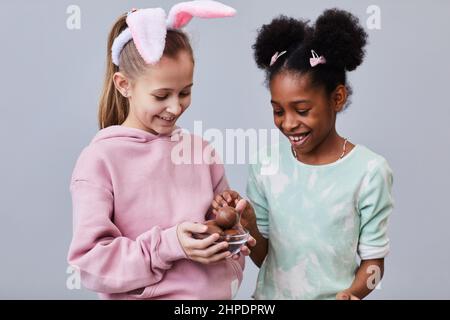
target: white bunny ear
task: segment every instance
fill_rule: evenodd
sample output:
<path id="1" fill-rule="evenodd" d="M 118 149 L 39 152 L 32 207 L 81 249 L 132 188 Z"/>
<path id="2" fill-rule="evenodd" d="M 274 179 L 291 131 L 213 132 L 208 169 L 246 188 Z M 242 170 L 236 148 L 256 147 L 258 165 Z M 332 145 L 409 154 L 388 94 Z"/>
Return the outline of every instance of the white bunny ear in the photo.
<path id="1" fill-rule="evenodd" d="M 139 53 L 147 64 L 155 64 L 160 60 L 164 52 L 166 35 L 167 30 L 166 23 L 166 15 L 164 10 L 159 8 L 153 9 L 144 9 L 135 11 L 129 14 L 126 21 L 137 49 Z"/>
<path id="2" fill-rule="evenodd" d="M 197 0 L 197 1 L 184 2 L 177 4 L 173 6 L 169 13 L 167 21 L 167 26 L 170 28 L 177 29 L 182 28 L 188 24 L 193 17 L 206 18 L 215 18 L 230 17 L 236 15 L 236 10 L 219 2 L 210 0 L 205 0 L 201 1 Z"/>

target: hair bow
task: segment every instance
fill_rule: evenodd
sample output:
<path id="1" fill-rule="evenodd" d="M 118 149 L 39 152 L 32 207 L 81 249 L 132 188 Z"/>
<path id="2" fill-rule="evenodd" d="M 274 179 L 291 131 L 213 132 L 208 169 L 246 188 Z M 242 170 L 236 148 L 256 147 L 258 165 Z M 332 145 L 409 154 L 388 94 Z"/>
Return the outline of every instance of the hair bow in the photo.
<path id="1" fill-rule="evenodd" d="M 280 53 L 278 52 L 276 52 L 272 57 L 270 63 L 270 67 L 274 65 L 279 58 L 283 55 L 287 53 L 287 51 L 284 51 Z"/>
<path id="2" fill-rule="evenodd" d="M 311 50 L 312 56 L 310 59 L 310 63 L 311 67 L 314 67 L 320 64 L 326 64 L 326 59 L 322 56 L 319 57 L 317 53 L 313 50 Z"/>

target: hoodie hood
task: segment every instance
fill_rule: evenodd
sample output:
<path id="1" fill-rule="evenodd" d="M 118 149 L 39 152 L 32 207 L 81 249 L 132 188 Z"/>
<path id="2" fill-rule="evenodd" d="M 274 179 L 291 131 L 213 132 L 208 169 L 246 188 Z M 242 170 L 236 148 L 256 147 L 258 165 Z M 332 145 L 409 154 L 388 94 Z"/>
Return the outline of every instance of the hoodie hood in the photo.
<path id="1" fill-rule="evenodd" d="M 115 125 L 116 126 L 111 126 L 101 130 L 96 134 L 91 143 L 95 143 L 102 140 L 115 139 L 128 140 L 140 143 L 146 143 L 157 139 L 166 138 L 170 138 L 174 134 L 180 130 L 180 128 L 176 127 L 174 129 L 170 134 L 160 135 L 162 134 L 155 134 L 139 129 Z"/>

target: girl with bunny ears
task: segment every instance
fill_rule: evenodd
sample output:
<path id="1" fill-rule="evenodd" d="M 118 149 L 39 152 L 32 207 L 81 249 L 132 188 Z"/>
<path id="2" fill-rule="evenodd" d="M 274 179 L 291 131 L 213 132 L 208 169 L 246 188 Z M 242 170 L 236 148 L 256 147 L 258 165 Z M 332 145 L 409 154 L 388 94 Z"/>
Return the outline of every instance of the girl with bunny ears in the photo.
<path id="1" fill-rule="evenodd" d="M 163 9 L 151 9 L 133 10 L 116 22 L 109 36 L 107 73 L 99 108 L 100 130 L 89 145 L 82 152 L 74 169 L 71 181 L 74 221 L 73 238 L 68 255 L 68 262 L 79 270 L 84 287 L 99 293 L 103 299 L 231 299 L 236 293 L 242 280 L 244 258 L 227 259 L 230 255 L 227 242 L 216 243 L 219 235 L 214 234 L 202 240 L 193 239 L 192 234 L 205 232 L 207 227 L 201 224 L 210 213 L 210 205 L 214 196 L 228 188 L 223 166 L 208 160 L 200 164 L 175 164 L 170 156 L 172 149 L 184 135 L 176 126 L 176 121 L 190 105 L 194 64 L 193 52 L 186 34 L 181 30 L 193 17 L 208 18 L 231 17 L 236 10 L 215 1 L 190 1 L 173 6 L 167 18 Z M 188 135 L 193 144 L 208 147 L 201 138 Z"/>
<path id="2" fill-rule="evenodd" d="M 261 152 L 271 157 L 278 157 L 279 169 L 275 175 L 261 175 L 261 164 L 252 165 L 249 174 L 247 193 L 250 202 L 241 219 L 257 242 L 250 256 L 260 268 L 255 295 L 256 299 L 362 299 L 375 288 L 384 271 L 384 258 L 389 252 L 389 239 L 387 235 L 387 222 L 393 206 L 392 193 L 392 173 L 386 159 L 362 145 L 355 145 L 336 132 L 336 115 L 348 106 L 350 92 L 346 72 L 355 70 L 363 61 L 367 35 L 354 15 L 342 10 L 332 9 L 324 12 L 312 26 L 304 21 L 281 16 L 261 28 L 254 46 L 255 59 L 258 66 L 265 71 L 270 89 L 274 123 L 285 136 L 279 144 Z M 214 204 L 215 210 L 224 205 L 234 205 L 240 197 L 237 193 L 228 191 L 217 196 Z"/>

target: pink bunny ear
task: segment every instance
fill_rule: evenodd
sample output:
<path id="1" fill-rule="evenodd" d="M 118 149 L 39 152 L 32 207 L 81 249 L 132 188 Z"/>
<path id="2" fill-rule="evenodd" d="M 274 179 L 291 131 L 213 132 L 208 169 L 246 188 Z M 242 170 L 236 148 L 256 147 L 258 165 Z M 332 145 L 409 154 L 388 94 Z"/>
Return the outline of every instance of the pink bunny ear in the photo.
<path id="1" fill-rule="evenodd" d="M 131 33 L 138 52 L 147 64 L 155 64 L 160 60 L 164 52 L 167 29 L 166 22 L 166 15 L 164 10 L 160 8 L 143 9 L 131 12 L 128 16 L 126 21 Z"/>
<path id="2" fill-rule="evenodd" d="M 167 21 L 167 27 L 177 29 L 182 28 L 188 24 L 193 17 L 206 18 L 213 18 L 230 17 L 236 15 L 236 10 L 219 2 L 215 1 L 205 0 L 201 1 L 197 0 L 197 1 L 184 2 L 177 4 L 173 6 L 169 13 Z"/>

